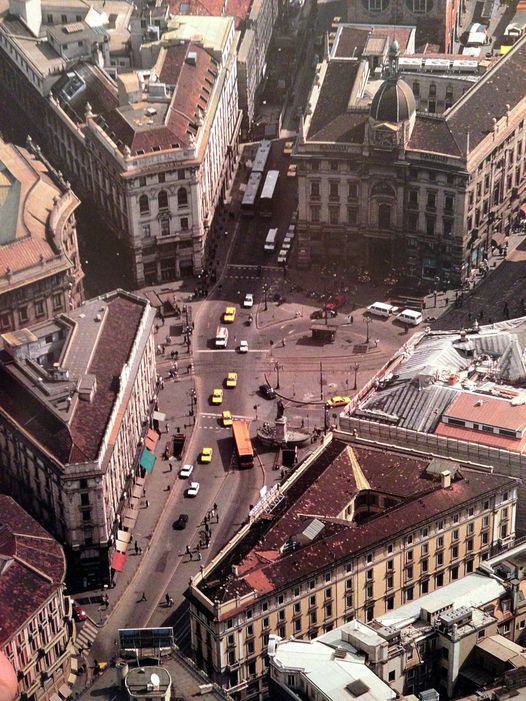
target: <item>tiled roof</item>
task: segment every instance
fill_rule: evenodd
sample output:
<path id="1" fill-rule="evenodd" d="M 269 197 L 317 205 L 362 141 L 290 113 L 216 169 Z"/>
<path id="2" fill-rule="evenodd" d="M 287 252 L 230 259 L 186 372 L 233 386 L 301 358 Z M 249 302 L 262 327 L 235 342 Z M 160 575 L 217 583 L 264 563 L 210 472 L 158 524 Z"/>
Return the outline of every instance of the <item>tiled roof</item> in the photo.
<path id="1" fill-rule="evenodd" d="M 177 15 L 222 16 L 230 16 L 234 17 L 236 28 L 247 18 L 250 11 L 252 0 L 226 0 L 207 0 L 169 0 L 170 9 L 171 13 Z"/>
<path id="2" fill-rule="evenodd" d="M 17 273 L 27 274 L 26 282 L 70 268 L 71 264 L 50 242 L 46 234 L 46 228 L 54 203 L 54 198 L 60 198 L 63 194 L 60 188 L 52 182 L 43 163 L 33 158 L 25 149 L 0 141 L 0 169 L 2 173 L 2 187 L 3 197 L 0 206 L 0 218 L 2 222 L 2 231 L 0 235 L 0 289 L 7 288 L 17 282 Z M 80 201 L 71 193 L 72 212 Z M 6 269 L 10 269 L 12 277 L 8 280 L 5 275 Z M 31 272 L 33 266 L 38 269 Z"/>
<path id="3" fill-rule="evenodd" d="M 162 49 L 153 70 L 161 82 L 175 87 L 174 94 L 162 118 L 151 126 L 138 118 L 151 104 L 145 101 L 134 106 L 127 106 L 115 110 L 104 116 L 113 139 L 128 146 L 133 154 L 142 151 L 147 153 L 159 148 L 164 150 L 179 146 L 184 148 L 190 144 L 190 132 L 195 133 L 199 109 L 205 112 L 218 72 L 217 64 L 212 55 L 202 47 L 191 42 L 185 42 L 181 44 L 170 45 Z M 187 59 L 190 52 L 197 54 L 195 64 L 189 63 Z"/>
<path id="4" fill-rule="evenodd" d="M 469 392 L 460 392 L 444 413 L 444 416 L 469 421 L 485 424 L 518 432 L 522 432 L 526 426 L 526 412 L 521 404 L 514 404 L 510 401 Z"/>
<path id="5" fill-rule="evenodd" d="M 130 355 L 145 308 L 143 303 L 124 293 L 117 293 L 107 299 L 107 310 L 86 373 L 96 376 L 96 391 L 92 402 L 79 400 L 76 404 L 68 424 L 33 394 L 30 386 L 26 386 L 15 374 L 10 372 L 10 365 L 14 363 L 5 352 L 0 357 L 0 409 L 10 418 L 15 421 L 62 464 L 81 462 L 96 459 L 105 430 L 119 390 L 118 379 Z M 82 335 L 80 331 L 72 338 L 71 343 L 82 343 Z M 84 307 L 80 307 L 71 314 L 82 314 Z"/>
<path id="6" fill-rule="evenodd" d="M 261 596 L 280 589 L 362 551 L 371 549 L 388 537 L 415 527 L 495 489 L 515 482 L 511 478 L 463 470 L 448 489 L 442 489 L 440 481 L 425 472 L 431 459 L 419 458 L 394 450 L 385 450 L 333 440 L 301 477 L 285 494 L 285 499 L 273 510 L 271 520 L 262 519 L 254 523 L 239 545 L 223 559 L 199 586 L 208 598 L 226 601 L 254 590 Z M 378 491 L 392 498 L 393 507 L 362 523 L 344 520 L 340 516 L 361 490 Z M 294 549 L 287 546 L 313 517 L 325 523 L 325 527 L 314 541 Z M 235 564 L 237 575 L 231 570 Z"/>
<path id="7" fill-rule="evenodd" d="M 0 494 L 0 646 L 9 640 L 39 609 L 62 584 L 65 576 L 65 560 L 61 546 L 47 531 L 34 520 L 11 498 Z"/>
<path id="8" fill-rule="evenodd" d="M 405 53 L 411 36 L 412 28 L 387 26 L 377 26 L 364 24 L 360 26 L 356 25 L 342 25 L 334 52 L 335 57 L 361 57 L 365 49 L 367 54 L 373 51 L 373 47 L 382 51 L 396 38 L 400 46 L 401 55 Z"/>
<path id="9" fill-rule="evenodd" d="M 368 116 L 368 112 L 348 112 L 348 104 L 359 66 L 359 61 L 337 60 L 330 60 L 311 119 L 308 131 L 308 139 L 318 141 L 346 141 L 363 140 L 364 126 Z"/>
<path id="10" fill-rule="evenodd" d="M 518 41 L 507 54 L 498 61 L 445 115 L 445 119 L 449 128 L 455 139 L 458 148 L 465 154 L 466 150 L 467 131 L 469 127 L 469 146 L 471 151 L 488 135 L 492 133 L 494 124 L 493 119 L 500 120 L 506 113 L 506 104 L 513 110 L 525 97 L 524 86 L 526 82 L 526 36 Z"/>
<path id="11" fill-rule="evenodd" d="M 437 116 L 417 114 L 413 130 L 407 147 L 409 150 L 430 152 L 440 154 L 446 154 L 458 157 L 461 157 L 461 152 L 454 137 L 446 121 L 443 116 Z"/>

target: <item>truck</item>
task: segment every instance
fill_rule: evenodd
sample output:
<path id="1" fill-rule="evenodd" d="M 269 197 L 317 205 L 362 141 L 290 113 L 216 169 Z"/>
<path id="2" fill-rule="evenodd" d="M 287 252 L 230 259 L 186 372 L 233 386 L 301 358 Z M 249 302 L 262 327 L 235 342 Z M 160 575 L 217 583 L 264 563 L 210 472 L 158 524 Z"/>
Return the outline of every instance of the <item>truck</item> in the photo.
<path id="1" fill-rule="evenodd" d="M 186 434 L 182 433 L 175 433 L 173 437 L 173 456 L 180 459 L 183 453 L 184 448 L 186 440 Z"/>

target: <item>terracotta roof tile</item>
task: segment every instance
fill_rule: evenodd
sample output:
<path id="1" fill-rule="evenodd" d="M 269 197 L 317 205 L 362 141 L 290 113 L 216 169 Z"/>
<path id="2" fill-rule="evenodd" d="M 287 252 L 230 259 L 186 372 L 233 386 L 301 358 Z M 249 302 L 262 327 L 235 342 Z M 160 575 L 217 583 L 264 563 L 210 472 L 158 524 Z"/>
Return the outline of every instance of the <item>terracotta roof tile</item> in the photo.
<path id="1" fill-rule="evenodd" d="M 0 495 L 0 558 L 7 560 L 8 565 L 2 569 L 0 576 L 0 645 L 10 639 L 38 610 L 61 585 L 65 576 L 65 561 L 62 549 L 58 542 L 34 520 L 9 496 Z"/>
<path id="2" fill-rule="evenodd" d="M 226 0 L 207 0 L 169 0 L 170 8 L 171 13 L 175 15 L 187 15 L 210 16 L 218 17 L 227 15 L 234 17 L 235 21 L 236 29 L 238 29 L 240 24 L 248 17 L 251 8 L 252 0 Z"/>
<path id="3" fill-rule="evenodd" d="M 262 595 L 280 589 L 361 551 L 370 549 L 390 535 L 403 532 L 483 495 L 512 482 L 510 478 L 462 469 L 450 489 L 443 489 L 439 480 L 426 472 L 430 459 L 417 457 L 395 450 L 385 450 L 344 443 L 335 438 L 299 480 L 284 493 L 285 499 L 272 511 L 273 521 L 260 519 L 253 524 L 237 547 L 226 556 L 199 586 L 209 598 L 226 601 L 254 590 Z M 391 499 L 391 505 L 383 512 L 363 522 L 349 521 L 340 517 L 362 489 L 380 492 Z M 314 517 L 323 522 L 324 527 L 315 539 L 294 549 L 288 546 Z M 258 557 L 258 553 L 265 554 L 264 559 Z M 268 561 L 269 550 L 272 560 Z"/>

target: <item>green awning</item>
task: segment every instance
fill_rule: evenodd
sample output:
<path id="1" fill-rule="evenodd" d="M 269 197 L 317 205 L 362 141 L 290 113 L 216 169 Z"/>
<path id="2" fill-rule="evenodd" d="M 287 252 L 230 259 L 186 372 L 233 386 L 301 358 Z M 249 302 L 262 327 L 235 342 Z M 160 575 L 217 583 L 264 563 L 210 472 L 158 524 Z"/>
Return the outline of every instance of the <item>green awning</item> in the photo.
<path id="1" fill-rule="evenodd" d="M 147 448 L 144 448 L 141 457 L 140 462 L 140 466 L 148 472 L 152 472 L 155 462 L 156 458 L 154 454 L 150 452 Z"/>

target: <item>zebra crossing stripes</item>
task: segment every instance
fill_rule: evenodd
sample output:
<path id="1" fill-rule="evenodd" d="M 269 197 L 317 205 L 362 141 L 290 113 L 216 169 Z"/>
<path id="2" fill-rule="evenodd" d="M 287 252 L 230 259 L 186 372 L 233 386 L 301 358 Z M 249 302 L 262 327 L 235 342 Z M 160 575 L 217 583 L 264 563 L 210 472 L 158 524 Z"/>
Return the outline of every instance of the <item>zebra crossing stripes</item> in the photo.
<path id="1" fill-rule="evenodd" d="M 77 627 L 77 636 L 75 642 L 75 649 L 79 655 L 82 651 L 90 648 L 98 635 L 99 629 L 90 619 L 86 619 L 81 625 Z"/>

